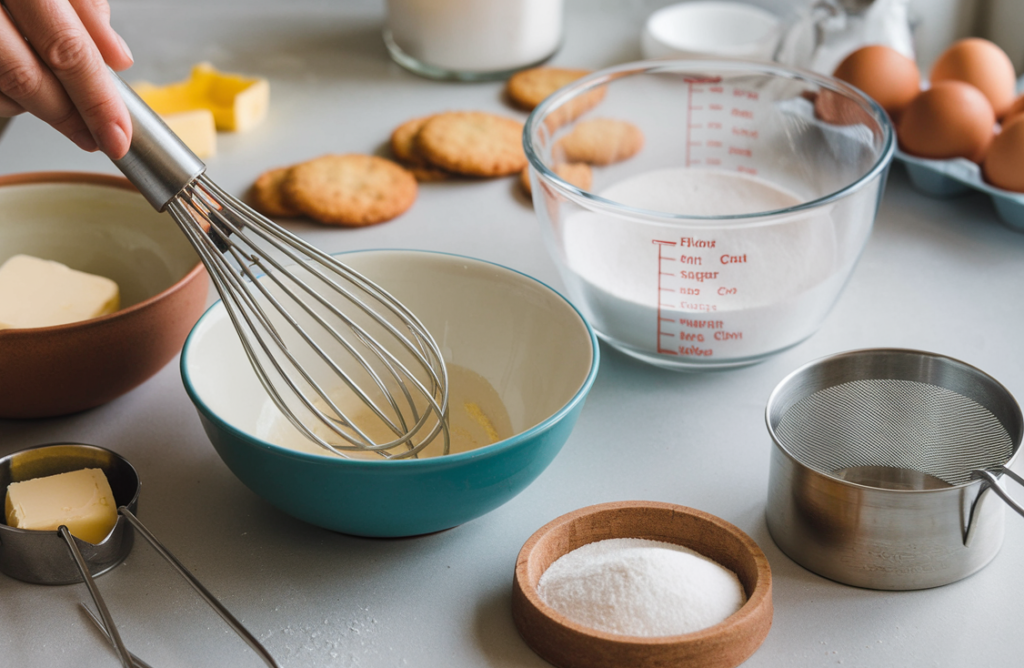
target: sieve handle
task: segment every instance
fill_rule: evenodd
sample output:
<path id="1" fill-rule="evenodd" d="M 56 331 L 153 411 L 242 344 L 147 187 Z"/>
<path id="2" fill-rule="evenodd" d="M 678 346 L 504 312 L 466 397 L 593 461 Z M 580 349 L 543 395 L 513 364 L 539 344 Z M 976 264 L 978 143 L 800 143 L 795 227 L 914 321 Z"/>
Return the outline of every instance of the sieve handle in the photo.
<path id="1" fill-rule="evenodd" d="M 1020 486 L 1024 487 L 1024 478 L 1009 469 L 1005 467 L 996 467 L 998 468 L 985 470 L 986 469 L 974 470 L 971 475 L 972 479 L 980 479 L 986 481 L 995 493 L 1011 508 L 1023 517 L 1024 515 L 1024 506 L 1012 498 L 999 483 L 999 477 L 995 474 L 1005 475 L 1016 482 Z"/>

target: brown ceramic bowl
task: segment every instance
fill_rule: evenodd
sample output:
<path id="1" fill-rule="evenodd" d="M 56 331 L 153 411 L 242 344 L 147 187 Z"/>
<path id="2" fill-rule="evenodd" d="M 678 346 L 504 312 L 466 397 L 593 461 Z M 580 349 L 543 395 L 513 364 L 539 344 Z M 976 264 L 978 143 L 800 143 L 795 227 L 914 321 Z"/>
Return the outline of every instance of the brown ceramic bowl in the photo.
<path id="1" fill-rule="evenodd" d="M 170 216 L 156 212 L 125 178 L 99 174 L 63 172 L 45 172 L 0 176 L 0 263 L 19 252 L 61 262 L 75 269 L 109 277 L 118 283 L 121 293 L 121 309 L 115 313 L 87 321 L 43 328 L 0 330 L 0 418 L 34 418 L 58 416 L 96 407 L 129 391 L 157 372 L 178 353 L 188 333 L 206 306 L 209 279 L 195 252 Z"/>
<path id="2" fill-rule="evenodd" d="M 545 660 L 562 668 L 648 668 L 674 666 L 697 668 L 734 668 L 751 656 L 767 636 L 772 620 L 771 572 L 766 558 L 755 542 L 738 528 L 710 514 L 682 506 L 653 502 L 615 502 L 588 507 L 559 517 L 541 528 L 528 540 L 518 555 L 513 586 L 512 609 L 515 624 L 526 643 Z M 543 572 L 559 557 L 588 543 L 615 538 L 640 538 L 674 543 L 696 551 L 735 572 L 749 597 L 741 609 L 719 624 L 697 632 L 675 636 L 639 637 L 613 634 L 584 627 L 566 618 L 540 600 L 536 586 Z"/>

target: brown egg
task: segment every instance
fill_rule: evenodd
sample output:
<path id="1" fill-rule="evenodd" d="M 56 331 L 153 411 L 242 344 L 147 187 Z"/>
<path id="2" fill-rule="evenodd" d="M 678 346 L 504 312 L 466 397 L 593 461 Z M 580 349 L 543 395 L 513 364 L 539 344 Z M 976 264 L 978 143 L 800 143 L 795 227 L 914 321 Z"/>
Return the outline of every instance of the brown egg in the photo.
<path id="1" fill-rule="evenodd" d="M 986 181 L 999 188 L 1024 193 L 1024 116 L 1019 114 L 1017 118 L 1005 124 L 1002 131 L 994 137 L 982 165 L 982 172 Z"/>
<path id="2" fill-rule="evenodd" d="M 1002 121 L 1004 125 L 1012 119 L 1016 117 L 1024 116 L 1024 94 L 1022 94 L 1013 102 L 1003 117 Z"/>
<path id="3" fill-rule="evenodd" d="M 961 81 L 974 85 L 989 99 L 997 118 L 1002 118 L 1010 107 L 1015 97 L 1015 74 L 1013 65 L 1010 59 L 1002 49 L 990 41 L 979 38 L 968 38 L 956 42 L 940 55 L 932 67 L 930 80 L 933 84 L 939 81 L 954 80 Z"/>
<path id="4" fill-rule="evenodd" d="M 872 115 L 855 100 L 835 91 L 823 88 L 814 95 L 814 111 L 817 118 L 827 123 L 845 126 L 861 124 L 873 129 L 878 128 L 878 124 Z"/>
<path id="5" fill-rule="evenodd" d="M 902 148 L 909 153 L 923 158 L 940 159 L 963 157 L 979 162 L 984 156 L 994 134 L 995 116 L 989 100 L 976 88 L 960 81 L 941 81 L 917 95 L 904 110 L 899 123 L 897 135 Z"/>
<path id="6" fill-rule="evenodd" d="M 900 113 L 920 91 L 920 73 L 915 61 L 889 47 L 881 45 L 869 45 L 856 50 L 847 56 L 839 65 L 834 73 L 835 77 L 858 88 L 876 101 L 894 120 L 898 120 Z"/>

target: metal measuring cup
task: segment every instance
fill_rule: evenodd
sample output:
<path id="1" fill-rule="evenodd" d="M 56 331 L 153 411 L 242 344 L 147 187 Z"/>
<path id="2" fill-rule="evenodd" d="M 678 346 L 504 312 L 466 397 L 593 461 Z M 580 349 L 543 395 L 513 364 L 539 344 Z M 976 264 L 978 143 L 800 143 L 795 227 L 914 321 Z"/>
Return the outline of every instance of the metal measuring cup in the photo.
<path id="1" fill-rule="evenodd" d="M 1004 535 L 1004 504 L 988 502 L 991 490 L 1023 516 L 1024 508 L 1007 495 L 1000 483 L 1004 475 L 1024 486 L 1024 480 L 1009 468 L 1021 445 L 1024 426 L 1020 407 L 1006 388 L 981 370 L 949 357 L 914 350 L 870 349 L 839 354 L 807 364 L 782 380 L 767 400 L 766 423 L 773 442 L 766 518 L 770 534 L 783 552 L 810 571 L 845 584 L 884 590 L 922 589 L 951 583 L 975 573 L 995 558 Z"/>
<path id="2" fill-rule="evenodd" d="M 278 668 L 278 664 L 259 642 L 156 538 L 135 516 L 141 485 L 137 472 L 127 460 L 106 448 L 84 444 L 50 444 L 25 449 L 0 458 L 0 491 L 4 492 L 11 483 L 88 468 L 100 468 L 106 476 L 118 508 L 118 518 L 113 529 L 103 541 L 95 545 L 76 538 L 63 525 L 56 531 L 41 531 L 18 529 L 0 521 L 0 571 L 11 577 L 33 584 L 60 585 L 85 582 L 102 619 L 102 624 L 93 617 L 125 668 L 145 668 L 146 664 L 126 649 L 93 578 L 111 570 L 125 559 L 133 546 L 135 533 L 141 535 L 197 592 L 256 653 L 269 667 Z"/>

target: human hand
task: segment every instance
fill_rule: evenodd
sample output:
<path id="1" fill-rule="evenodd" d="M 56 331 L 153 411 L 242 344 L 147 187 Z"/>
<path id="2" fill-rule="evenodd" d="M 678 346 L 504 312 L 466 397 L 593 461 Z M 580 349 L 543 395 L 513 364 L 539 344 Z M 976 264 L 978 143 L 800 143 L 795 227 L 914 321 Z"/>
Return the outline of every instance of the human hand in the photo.
<path id="1" fill-rule="evenodd" d="M 131 133 L 131 120 L 106 65 L 118 71 L 128 68 L 133 60 L 127 45 L 109 25 L 110 10 L 106 0 L 0 0 L 8 11 L 0 13 L 0 117 L 10 117 L 26 111 L 50 124 L 86 151 L 101 150 L 113 159 L 122 158 L 129 148 Z"/>

